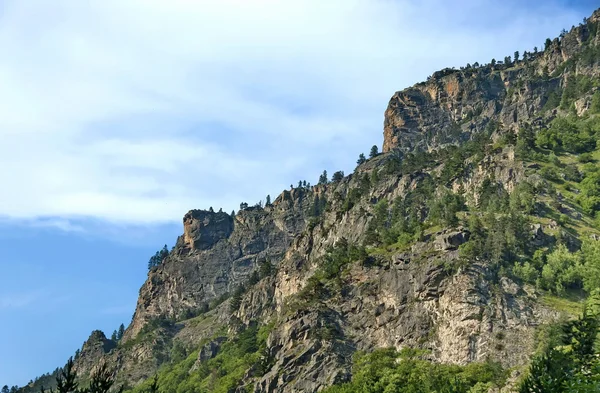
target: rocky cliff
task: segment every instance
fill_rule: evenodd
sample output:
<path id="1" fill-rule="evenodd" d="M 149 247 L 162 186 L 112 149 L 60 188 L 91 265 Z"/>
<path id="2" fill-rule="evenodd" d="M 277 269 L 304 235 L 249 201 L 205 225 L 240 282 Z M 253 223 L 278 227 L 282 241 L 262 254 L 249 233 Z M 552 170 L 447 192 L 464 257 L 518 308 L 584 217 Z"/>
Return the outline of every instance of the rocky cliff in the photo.
<path id="1" fill-rule="evenodd" d="M 558 157 L 534 144 L 535 134 L 553 127 L 553 119 L 571 116 L 594 120 L 594 96 L 600 97 L 600 10 L 584 23 L 548 44 L 545 50 L 525 54 L 523 59 L 444 70 L 433 74 L 427 81 L 394 94 L 385 112 L 383 152 L 340 180 L 283 192 L 272 204 L 245 208 L 233 215 L 193 209 L 183 217 L 183 233 L 167 257 L 150 270 L 139 297 L 133 319 L 119 345 L 94 332 L 75 364 L 84 375 L 101 359 L 115 365 L 119 381 L 132 389 L 142 389 L 146 380 L 161 368 L 161 380 L 177 391 L 278 392 L 315 392 L 352 378 L 352 357 L 359 352 L 370 352 L 378 348 L 419 349 L 432 362 L 463 365 L 475 362 L 496 362 L 506 369 L 523 370 L 537 347 L 536 333 L 541 325 L 557 320 L 562 311 L 544 301 L 552 287 L 540 273 L 545 255 L 563 243 L 575 251 L 583 238 L 599 234 L 590 211 L 582 211 L 577 182 L 565 177 L 553 180 L 544 171 L 554 164 L 560 171 L 576 162 L 576 155 Z M 557 191 L 558 180 L 571 187 Z M 594 124 L 588 133 L 600 135 Z M 527 262 L 534 272 L 523 273 Z"/>
<path id="2" fill-rule="evenodd" d="M 600 18 L 600 14 L 597 10 L 585 24 L 576 27 L 562 38 L 553 40 L 546 50 L 526 54 L 526 58 L 505 65 L 502 61 L 483 66 L 457 69 L 446 69 L 435 73 L 424 82 L 394 94 L 385 113 L 383 151 L 388 152 L 394 149 L 409 151 L 416 149 L 432 150 L 444 144 L 460 143 L 483 131 L 491 121 L 501 123 L 505 130 L 512 130 L 518 133 L 521 124 L 525 122 L 540 124 L 544 117 L 542 111 L 552 94 L 565 88 L 571 76 L 587 76 L 596 78 L 600 75 L 594 59 L 594 48 L 598 47 L 600 39 L 595 29 Z M 582 112 L 591 105 L 589 99 L 578 102 L 578 111 Z"/>

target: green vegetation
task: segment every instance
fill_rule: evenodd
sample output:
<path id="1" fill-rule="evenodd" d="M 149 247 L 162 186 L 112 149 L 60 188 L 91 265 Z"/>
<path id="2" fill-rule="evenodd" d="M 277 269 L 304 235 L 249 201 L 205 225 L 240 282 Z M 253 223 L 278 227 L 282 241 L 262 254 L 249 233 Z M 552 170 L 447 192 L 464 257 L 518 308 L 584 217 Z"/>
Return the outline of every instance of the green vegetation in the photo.
<path id="1" fill-rule="evenodd" d="M 114 330 L 111 336 L 111 340 L 115 342 L 120 342 L 124 334 L 125 328 L 124 324 L 121 324 L 118 329 L 119 330 Z"/>
<path id="2" fill-rule="evenodd" d="M 74 369 L 74 365 L 73 358 L 70 358 L 65 366 L 57 372 L 56 381 L 56 387 L 46 391 L 42 385 L 41 389 L 41 393 L 49 392 L 52 393 L 107 393 L 110 391 L 114 391 L 113 386 L 114 386 L 113 371 L 109 369 L 105 363 L 100 364 L 91 375 L 90 381 L 88 386 L 81 389 L 77 374 Z M 121 388 L 115 391 L 122 392 L 123 388 Z"/>
<path id="3" fill-rule="evenodd" d="M 319 266 L 316 272 L 309 278 L 307 283 L 297 297 L 302 302 L 313 303 L 322 300 L 331 295 L 330 290 L 333 285 L 337 290 L 341 285 L 342 272 L 345 267 L 353 262 L 366 262 L 368 255 L 365 248 L 351 244 L 343 237 L 333 247 L 329 247 L 325 255 L 319 261 Z"/>
<path id="4" fill-rule="evenodd" d="M 328 182 L 328 175 L 326 170 L 324 170 L 322 174 L 320 176 L 318 182 L 318 184 L 327 184 Z"/>
<path id="5" fill-rule="evenodd" d="M 154 267 L 158 266 L 162 263 L 164 259 L 168 257 L 169 253 L 167 246 L 168 245 L 164 245 L 164 247 L 160 250 L 155 253 L 155 255 L 150 258 L 148 264 L 148 268 L 149 270 L 153 268 Z"/>
<path id="6" fill-rule="evenodd" d="M 600 129 L 600 124 L 597 119 L 587 120 L 582 120 L 571 117 L 559 117 L 552 122 L 549 128 L 541 131 L 537 135 L 535 144 L 541 148 L 553 150 L 556 153 L 564 152 L 575 153 L 584 153 L 592 151 L 596 148 L 596 134 Z"/>
<path id="7" fill-rule="evenodd" d="M 344 177 L 344 172 L 342 171 L 338 171 L 334 173 L 332 177 L 332 182 L 340 182 Z"/>
<path id="8" fill-rule="evenodd" d="M 490 388 L 503 386 L 506 375 L 499 364 L 491 363 L 474 363 L 464 366 L 437 364 L 422 359 L 424 352 L 406 349 L 399 353 L 392 349 L 381 349 L 368 354 L 357 353 L 354 358 L 351 382 L 328 388 L 322 392 L 327 393 L 398 393 L 402 392 L 429 393 L 480 393 L 487 392 Z"/>
<path id="9" fill-rule="evenodd" d="M 359 166 L 366 162 L 366 158 L 364 154 L 362 152 L 359 156 L 359 157 L 357 161 L 357 166 Z"/>
<path id="10" fill-rule="evenodd" d="M 373 145 L 370 151 L 369 156 L 371 158 L 372 158 L 376 157 L 379 153 L 379 151 L 377 145 Z"/>
<path id="11" fill-rule="evenodd" d="M 576 320 L 569 321 L 560 325 L 559 330 L 554 332 L 554 341 L 539 355 L 532 362 L 528 374 L 519 387 L 519 393 L 559 392 L 576 393 L 596 392 L 600 391 L 600 361 L 598 347 L 598 333 L 600 324 L 597 316 L 584 309 L 584 314 Z"/>
<path id="12" fill-rule="evenodd" d="M 261 375 L 268 369 L 270 360 L 265 350 L 266 346 L 266 340 L 272 328 L 272 325 L 265 325 L 260 328 L 255 324 L 242 330 L 222 344 L 217 355 L 210 359 L 197 363 L 198 351 L 192 353 L 182 361 L 164 365 L 158 373 L 156 382 L 149 380 L 132 390 L 136 393 L 144 393 L 150 388 L 152 383 L 157 383 L 162 392 L 185 393 L 227 393 L 238 386 L 247 370 L 251 368 L 256 375 Z"/>

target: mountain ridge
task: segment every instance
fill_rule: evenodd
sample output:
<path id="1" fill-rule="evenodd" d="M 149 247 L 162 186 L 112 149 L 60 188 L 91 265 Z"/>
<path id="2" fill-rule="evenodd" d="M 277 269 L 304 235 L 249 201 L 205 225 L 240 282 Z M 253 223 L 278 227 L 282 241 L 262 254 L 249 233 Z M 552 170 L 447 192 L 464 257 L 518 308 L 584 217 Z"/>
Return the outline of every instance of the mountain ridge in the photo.
<path id="1" fill-rule="evenodd" d="M 511 389 L 535 352 L 539 327 L 559 320 L 564 311 L 551 305 L 555 294 L 543 276 L 545 266 L 534 253 L 539 250 L 547 258 L 563 246 L 574 252 L 591 236 L 600 236 L 593 217 L 599 206 L 586 207 L 576 192 L 559 187 L 583 187 L 565 177 L 566 168 L 576 169 L 580 177 L 591 171 L 578 161 L 582 154 L 594 154 L 599 131 L 594 112 L 595 97 L 600 97 L 600 9 L 587 20 L 526 59 L 436 72 L 427 80 L 394 94 L 385 112 L 383 154 L 373 156 L 348 176 L 282 192 L 271 205 L 241 208 L 237 214 L 192 209 L 183 217 L 183 233 L 165 259 L 151 269 L 142 288 L 131 324 L 118 344 L 94 332 L 74 362 L 81 375 L 89 375 L 101 360 L 116 367 L 118 380 L 128 388 L 138 392 L 157 371 L 168 382 L 179 366 L 192 382 L 178 381 L 184 392 L 200 387 L 208 391 L 313 392 L 351 380 L 354 353 L 386 348 L 423 350 L 428 361 L 457 365 L 493 361 L 514 372 L 505 389 Z M 583 129 L 588 121 L 594 150 L 561 154 L 567 143 L 559 142 L 555 155 L 538 136 L 550 133 L 562 117 Z M 246 341 L 251 342 L 240 364 L 231 365 L 222 358 Z M 225 375 L 209 376 L 217 359 L 227 365 Z M 35 391 L 39 383 L 21 390 Z M 550 169 L 559 173 L 552 181 Z"/>

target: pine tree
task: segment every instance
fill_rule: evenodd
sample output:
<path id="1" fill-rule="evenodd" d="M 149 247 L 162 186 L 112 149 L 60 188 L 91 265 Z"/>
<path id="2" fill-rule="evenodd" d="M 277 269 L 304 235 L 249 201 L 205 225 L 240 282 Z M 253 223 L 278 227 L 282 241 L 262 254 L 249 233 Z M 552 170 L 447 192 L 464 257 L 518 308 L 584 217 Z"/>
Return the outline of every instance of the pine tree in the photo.
<path id="1" fill-rule="evenodd" d="M 92 376 L 92 379 L 89 386 L 85 391 L 85 393 L 106 393 L 110 391 L 114 383 L 114 381 L 112 377 L 112 373 L 109 369 L 106 363 L 102 363 L 95 371 Z M 123 390 L 121 387 L 121 391 Z"/>
<path id="2" fill-rule="evenodd" d="M 320 175 L 318 184 L 327 184 L 328 182 L 328 177 L 327 172 L 325 169 L 321 175 Z"/>
<path id="3" fill-rule="evenodd" d="M 121 324 L 119 327 L 117 334 L 117 341 L 121 341 L 121 340 L 123 337 L 125 329 L 124 324 Z"/>
<path id="4" fill-rule="evenodd" d="M 494 57 L 491 61 L 491 65 L 494 66 L 496 65 L 496 61 Z"/>
<path id="5" fill-rule="evenodd" d="M 344 172 L 342 171 L 338 171 L 334 173 L 332 177 L 332 182 L 337 182 L 341 181 L 344 177 Z"/>
<path id="6" fill-rule="evenodd" d="M 156 373 L 151 384 L 149 387 L 147 392 L 150 393 L 159 393 L 158 380 L 158 376 Z"/>
<path id="7" fill-rule="evenodd" d="M 266 200 L 265 204 L 266 206 L 270 206 L 271 204 L 271 199 L 270 195 L 268 195 L 266 196 Z"/>
<path id="8" fill-rule="evenodd" d="M 4 385 L 0 391 L 0 393 L 9 393 L 10 391 L 8 386 L 6 385 Z"/>
<path id="9" fill-rule="evenodd" d="M 71 356 L 63 369 L 62 368 L 56 378 L 57 388 L 56 387 L 57 393 L 70 393 L 77 392 L 78 384 L 76 374 L 73 369 L 74 364 Z"/>
<path id="10" fill-rule="evenodd" d="M 519 51 L 515 51 L 514 54 L 514 61 L 515 63 L 518 62 L 520 56 Z"/>
<path id="11" fill-rule="evenodd" d="M 249 279 L 248 283 L 251 287 L 252 286 L 259 282 L 260 278 L 259 273 L 257 270 L 254 270 Z"/>
<path id="12" fill-rule="evenodd" d="M 551 42 L 550 38 L 547 38 L 545 42 L 545 50 L 548 50 L 552 44 L 552 40 Z"/>
<path id="13" fill-rule="evenodd" d="M 586 306 L 582 315 L 579 319 L 563 323 L 562 345 L 570 346 L 570 350 L 566 351 L 562 348 L 551 348 L 543 354 L 532 361 L 528 375 L 519 388 L 519 393 L 555 393 L 570 392 L 571 390 L 565 388 L 584 379 L 589 375 L 594 363 L 595 351 L 594 344 L 598 335 L 599 327 L 598 315 L 590 314 Z M 581 390 L 586 392 L 593 390 Z"/>
<path id="14" fill-rule="evenodd" d="M 530 367 L 530 373 L 520 386 L 519 393 L 555 393 L 563 392 L 563 384 L 566 379 L 566 375 L 570 372 L 571 368 L 570 360 L 564 352 L 552 348 L 548 353 L 534 359 Z"/>
<path id="15" fill-rule="evenodd" d="M 265 260 L 263 261 L 262 261 L 259 267 L 259 274 L 260 278 L 264 278 L 270 276 L 273 270 L 273 268 L 270 261 L 269 260 Z"/>
<path id="16" fill-rule="evenodd" d="M 230 303 L 230 311 L 232 312 L 236 312 L 239 308 L 241 304 L 243 293 L 244 295 L 245 288 L 242 286 L 238 286 L 240 287 L 237 287 L 232 296 Z"/>
<path id="17" fill-rule="evenodd" d="M 357 161 L 357 165 L 360 165 L 364 163 L 365 161 L 366 163 L 366 158 L 364 154 L 362 152 L 359 156 L 359 157 Z"/>
<path id="18" fill-rule="evenodd" d="M 371 158 L 375 157 L 379 154 L 377 145 L 373 145 L 370 151 L 369 157 Z"/>
<path id="19" fill-rule="evenodd" d="M 117 335 L 117 330 L 114 330 L 111 336 L 111 340 L 116 342 L 117 340 L 118 342 Z"/>

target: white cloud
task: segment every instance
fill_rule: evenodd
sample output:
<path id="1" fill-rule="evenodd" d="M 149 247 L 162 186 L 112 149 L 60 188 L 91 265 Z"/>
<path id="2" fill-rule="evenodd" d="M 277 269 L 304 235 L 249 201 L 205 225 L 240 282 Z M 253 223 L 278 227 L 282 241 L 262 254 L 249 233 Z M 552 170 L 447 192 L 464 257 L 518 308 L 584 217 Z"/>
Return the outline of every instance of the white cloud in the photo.
<path id="1" fill-rule="evenodd" d="M 121 224 L 145 224 L 178 221 L 188 208 L 235 208 L 243 199 L 251 203 L 300 179 L 314 180 L 322 168 L 351 170 L 355 157 L 375 143 L 380 144 L 383 112 L 392 93 L 418 81 L 441 67 L 486 61 L 539 45 L 562 28 L 578 22 L 585 15 L 550 4 L 527 9 L 515 3 L 467 0 L 457 2 L 392 0 L 190 0 L 22 1 L 5 1 L 0 12 L 0 150 L 0 218 L 54 224 L 67 230 L 80 229 L 69 222 L 74 219 L 89 218 Z"/>

